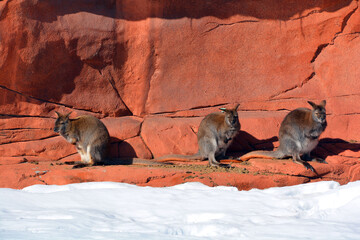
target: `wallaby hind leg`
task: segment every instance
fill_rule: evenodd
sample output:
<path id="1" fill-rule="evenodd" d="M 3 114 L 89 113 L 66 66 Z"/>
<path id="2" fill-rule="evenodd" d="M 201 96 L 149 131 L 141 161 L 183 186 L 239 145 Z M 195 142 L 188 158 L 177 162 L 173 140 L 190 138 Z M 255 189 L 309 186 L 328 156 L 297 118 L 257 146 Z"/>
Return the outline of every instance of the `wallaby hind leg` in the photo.
<path id="1" fill-rule="evenodd" d="M 76 147 L 77 150 L 80 156 L 81 160 L 82 161 L 76 161 L 72 163 L 74 164 L 73 168 L 79 168 L 87 166 L 87 155 L 82 147 L 83 146 L 81 146 L 77 144 Z M 71 162 L 68 163 L 71 164 Z"/>
<path id="2" fill-rule="evenodd" d="M 217 148 L 217 144 L 216 140 L 209 138 L 204 138 L 200 140 L 199 141 L 199 148 L 201 156 L 202 156 L 206 157 L 209 161 L 209 165 L 212 166 L 218 166 L 221 164 L 215 159 L 215 155 Z"/>
<path id="3" fill-rule="evenodd" d="M 85 161 L 86 161 L 86 154 L 81 146 L 77 144 L 76 147 L 77 151 L 79 154 L 82 162 Z"/>
<path id="4" fill-rule="evenodd" d="M 81 168 L 89 166 L 87 162 L 87 157 L 85 153 L 81 152 L 81 154 L 79 151 L 79 153 L 81 157 L 81 161 L 75 161 L 74 164 L 73 168 Z"/>
<path id="5" fill-rule="evenodd" d="M 104 152 L 105 150 L 103 146 L 94 146 L 89 149 L 90 153 L 89 151 L 90 158 L 92 159 L 93 164 L 103 163 L 104 161 Z"/>
<path id="6" fill-rule="evenodd" d="M 210 166 L 222 167 L 226 168 L 230 168 L 232 166 L 229 164 L 223 164 L 219 162 L 216 158 L 220 159 L 224 159 L 226 158 L 225 151 L 224 151 L 219 154 L 221 155 L 215 155 L 215 152 L 211 152 L 208 157 Z"/>
<path id="7" fill-rule="evenodd" d="M 211 151 L 213 152 L 210 152 L 208 156 L 209 164 L 211 166 L 220 166 L 220 162 L 218 162 L 215 158 L 215 151 Z"/>
<path id="8" fill-rule="evenodd" d="M 219 159 L 225 159 L 230 158 L 230 157 L 226 155 L 226 148 L 222 148 L 222 150 L 221 148 L 217 154 L 216 153 L 216 158 Z"/>
<path id="9" fill-rule="evenodd" d="M 97 148 L 93 146 L 89 145 L 87 146 L 86 159 L 87 157 L 87 162 L 86 162 L 88 166 L 93 166 L 97 161 L 98 160 L 97 157 L 99 158 L 97 152 Z"/>
<path id="10" fill-rule="evenodd" d="M 316 173 L 315 169 L 307 162 L 301 159 L 299 154 L 298 153 L 294 153 L 293 155 L 292 153 L 293 162 L 300 164 L 302 164 L 306 169 L 310 169 L 312 171 Z"/>
<path id="11" fill-rule="evenodd" d="M 77 150 L 80 155 L 81 158 L 81 162 L 75 162 L 75 166 L 74 164 L 73 168 L 80 168 L 84 167 L 91 166 L 95 163 L 94 162 L 89 153 L 89 150 L 90 146 L 87 147 L 86 152 L 85 152 L 83 147 L 79 146 L 76 146 Z"/>

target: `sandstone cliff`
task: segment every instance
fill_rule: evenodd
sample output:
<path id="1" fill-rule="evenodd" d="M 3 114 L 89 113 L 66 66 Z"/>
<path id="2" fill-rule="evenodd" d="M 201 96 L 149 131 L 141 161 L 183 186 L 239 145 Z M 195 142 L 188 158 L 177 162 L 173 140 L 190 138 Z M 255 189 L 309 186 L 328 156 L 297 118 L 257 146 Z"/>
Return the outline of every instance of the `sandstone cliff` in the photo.
<path id="1" fill-rule="evenodd" d="M 340 169 L 331 164 L 329 172 L 342 171 L 344 181 L 359 179 L 357 161 L 359 156 L 360 98 L 360 12 L 358 1 L 322 0 L 289 1 L 281 0 L 262 1 L 204 0 L 187 2 L 176 0 L 127 0 L 123 1 L 107 0 L 48 1 L 40 0 L 5 0 L 0 2 L 0 155 L 2 168 L 15 169 L 18 162 L 29 161 L 52 163 L 76 158 L 75 149 L 52 131 L 56 110 L 64 112 L 73 111 L 73 115 L 92 114 L 102 119 L 109 129 L 112 138 L 111 153 L 114 157 L 133 157 L 150 158 L 172 153 L 189 154 L 196 152 L 196 130 L 203 116 L 222 107 L 240 103 L 239 114 L 242 130 L 231 149 L 240 152 L 261 148 L 272 148 L 277 146 L 276 137 L 280 123 L 285 114 L 294 108 L 307 106 L 306 100 L 320 101 L 327 98 L 328 126 L 317 153 L 334 160 L 337 166 L 349 166 Z M 2 186 L 8 186 L 5 175 Z"/>

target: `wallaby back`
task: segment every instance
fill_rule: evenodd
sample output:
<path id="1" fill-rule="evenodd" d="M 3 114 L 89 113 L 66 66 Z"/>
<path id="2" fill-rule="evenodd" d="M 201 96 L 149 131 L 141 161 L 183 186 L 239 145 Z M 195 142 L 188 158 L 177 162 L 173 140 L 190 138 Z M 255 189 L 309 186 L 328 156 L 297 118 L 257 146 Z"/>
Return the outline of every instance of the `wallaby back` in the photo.
<path id="1" fill-rule="evenodd" d="M 75 145 L 81 157 L 82 162 L 87 165 L 92 165 L 96 163 L 104 161 L 105 157 L 107 153 L 107 149 L 109 140 L 109 134 L 104 124 L 98 119 L 94 117 L 89 115 L 84 115 L 71 120 L 69 117 L 70 113 L 64 115 L 57 112 L 58 117 L 55 123 L 54 131 L 59 133 L 62 136 L 69 142 Z"/>

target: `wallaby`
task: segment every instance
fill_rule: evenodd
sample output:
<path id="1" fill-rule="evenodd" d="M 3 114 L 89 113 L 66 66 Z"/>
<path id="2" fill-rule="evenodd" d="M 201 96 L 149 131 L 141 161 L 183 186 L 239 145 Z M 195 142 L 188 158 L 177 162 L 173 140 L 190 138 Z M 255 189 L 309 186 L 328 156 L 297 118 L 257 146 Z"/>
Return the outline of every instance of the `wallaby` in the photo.
<path id="1" fill-rule="evenodd" d="M 239 104 L 233 109 L 220 108 L 221 112 L 210 113 L 201 121 L 197 135 L 198 145 L 199 150 L 196 154 L 187 156 L 185 155 L 170 155 L 155 159 L 155 160 L 159 161 L 184 160 L 203 160 L 208 159 L 210 166 L 223 166 L 216 159 L 216 157 L 224 158 L 227 150 L 233 139 L 240 129 L 240 124 L 238 119 L 238 115 L 237 111 Z"/>
<path id="2" fill-rule="evenodd" d="M 281 124 L 279 132 L 279 137 L 280 145 L 276 151 L 255 151 L 245 154 L 239 159 L 245 161 L 251 158 L 259 158 L 263 157 L 276 158 L 280 159 L 286 157 L 291 157 L 295 163 L 302 164 L 305 168 L 316 172 L 314 168 L 307 162 L 311 160 L 326 163 L 325 160 L 319 159 L 311 159 L 310 153 L 317 145 L 319 141 L 319 137 L 325 129 L 327 125 L 326 118 L 326 111 L 325 109 L 326 101 L 324 100 L 318 105 L 310 101 L 307 102 L 312 106 L 312 110 L 305 108 L 299 108 L 294 110 L 287 114 Z M 303 155 L 304 160 L 300 159 L 300 155 Z"/>
<path id="3" fill-rule="evenodd" d="M 97 163 L 104 162 L 107 152 L 108 145 L 110 137 L 107 129 L 101 121 L 95 117 L 88 115 L 84 115 L 71 120 L 69 117 L 70 113 L 64 115 L 57 112 L 58 117 L 55 123 L 54 131 L 58 133 L 66 139 L 70 143 L 76 146 L 76 148 L 81 157 L 81 163 L 74 167 L 87 166 L 91 166 Z"/>
<path id="4" fill-rule="evenodd" d="M 76 148 L 81 157 L 81 162 L 74 166 L 74 168 L 89 166 L 100 163 L 106 165 L 127 165 L 136 164 L 159 165 L 170 165 L 167 163 L 163 163 L 150 160 L 135 158 L 111 159 L 107 158 L 108 145 L 110 137 L 106 127 L 98 118 L 88 115 L 84 115 L 74 119 L 69 118 L 70 113 L 63 115 L 57 112 L 56 113 L 58 117 L 55 123 L 54 131 L 58 133 L 66 139 L 70 143 L 76 146 Z"/>

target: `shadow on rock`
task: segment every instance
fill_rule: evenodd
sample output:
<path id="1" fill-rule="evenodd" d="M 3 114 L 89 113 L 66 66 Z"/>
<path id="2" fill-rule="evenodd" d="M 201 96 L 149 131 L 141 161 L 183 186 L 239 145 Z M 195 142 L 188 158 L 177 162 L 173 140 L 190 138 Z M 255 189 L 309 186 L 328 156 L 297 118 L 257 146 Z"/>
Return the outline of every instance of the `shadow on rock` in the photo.
<path id="1" fill-rule="evenodd" d="M 351 157 L 360 157 L 360 144 L 358 143 L 354 143 L 346 141 L 342 139 L 336 138 L 325 138 L 320 140 L 318 145 L 316 149 L 313 151 L 314 155 L 318 156 L 324 159 L 325 159 L 329 156 L 333 156 L 338 155 L 346 151 L 350 151 L 358 154 L 343 154 L 345 155 L 343 156 L 348 155 Z"/>
<path id="2" fill-rule="evenodd" d="M 235 138 L 230 146 L 228 151 L 231 152 L 237 152 L 246 153 L 250 151 L 257 150 L 273 150 L 274 148 L 274 142 L 278 142 L 278 137 L 274 136 L 270 138 L 261 140 L 248 133 L 245 131 L 240 130 L 238 134 Z"/>
<path id="3" fill-rule="evenodd" d="M 287 20 L 298 14 L 300 19 L 309 15 L 307 10 L 317 8 L 316 12 L 334 12 L 351 4 L 352 0 L 329 0 L 315 1 L 311 0 L 301 1 L 294 1 L 290 2 L 285 0 L 255 1 L 248 0 L 244 1 L 214 0 L 213 1 L 203 0 L 193 1 L 189 3 L 179 0 L 168 0 L 152 1 L 148 0 L 140 1 L 123 1 L 107 0 L 103 1 L 93 0 L 80 0 L 75 3 L 70 0 L 65 0 L 61 1 L 46 1 L 26 2 L 22 5 L 26 12 L 28 18 L 49 22 L 56 21 L 58 16 L 68 15 L 80 12 L 87 12 L 92 14 L 131 21 L 138 21 L 150 18 L 175 19 L 187 18 L 192 19 L 200 19 L 204 17 L 209 16 L 221 19 L 228 19 L 236 15 L 240 15 L 263 19 L 270 19 Z"/>
<path id="4" fill-rule="evenodd" d="M 110 161 L 101 165 L 132 165 L 133 163 L 134 158 L 138 157 L 133 147 L 128 143 L 115 137 L 110 137 L 109 151 L 108 157 Z"/>

